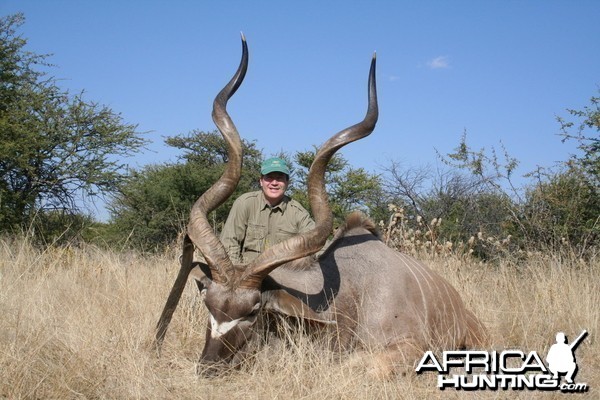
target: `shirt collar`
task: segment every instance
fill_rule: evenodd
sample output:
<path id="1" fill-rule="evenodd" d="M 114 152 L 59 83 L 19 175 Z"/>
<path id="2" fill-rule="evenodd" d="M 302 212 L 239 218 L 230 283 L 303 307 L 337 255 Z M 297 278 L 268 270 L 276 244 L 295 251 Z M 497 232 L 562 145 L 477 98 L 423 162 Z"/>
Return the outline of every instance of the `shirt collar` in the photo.
<path id="1" fill-rule="evenodd" d="M 263 206 L 262 206 L 261 210 L 264 210 L 265 208 L 269 208 L 273 210 L 280 209 L 283 214 L 286 210 L 290 199 L 287 195 L 284 195 L 284 196 L 280 203 L 275 206 L 272 207 L 267 201 L 262 190 L 260 192 Z"/>

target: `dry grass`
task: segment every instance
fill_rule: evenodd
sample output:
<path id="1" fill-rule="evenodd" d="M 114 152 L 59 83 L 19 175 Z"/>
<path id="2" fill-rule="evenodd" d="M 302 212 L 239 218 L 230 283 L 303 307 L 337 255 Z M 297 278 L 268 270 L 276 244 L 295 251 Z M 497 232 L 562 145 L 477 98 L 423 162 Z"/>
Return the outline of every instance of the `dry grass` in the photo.
<path id="1" fill-rule="evenodd" d="M 149 349 L 154 327 L 178 268 L 176 254 L 146 258 L 130 254 L 117 254 L 90 247 L 36 251 L 24 241 L 0 241 L 0 398 L 67 399 L 71 398 L 214 399 L 377 399 L 466 398 L 561 398 L 561 393 L 529 392 L 463 392 L 451 390 L 438 391 L 435 374 L 409 375 L 390 381 L 371 380 L 363 372 L 354 370 L 333 354 L 321 351 L 305 337 L 297 336 L 287 345 L 276 344 L 262 350 L 242 369 L 216 379 L 206 379 L 196 376 L 196 362 L 202 349 L 206 315 L 194 286 L 188 286 L 168 332 L 161 358 Z M 576 381 L 589 383 L 590 391 L 577 397 L 597 398 L 600 391 L 600 352 L 596 343 L 600 310 L 600 261 L 586 264 L 538 256 L 522 268 L 507 262 L 498 266 L 482 265 L 450 256 L 437 256 L 428 262 L 451 281 L 463 295 L 465 300 L 489 328 L 495 348 L 516 348 L 545 355 L 557 331 L 565 331 L 571 340 L 584 328 L 591 333 L 576 352 L 580 370 Z"/>

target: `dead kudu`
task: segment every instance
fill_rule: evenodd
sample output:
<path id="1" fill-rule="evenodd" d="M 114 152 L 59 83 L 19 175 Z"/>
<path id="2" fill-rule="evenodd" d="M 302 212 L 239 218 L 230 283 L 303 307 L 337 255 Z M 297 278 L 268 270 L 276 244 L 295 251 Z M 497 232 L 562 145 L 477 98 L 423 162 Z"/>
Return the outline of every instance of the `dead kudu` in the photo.
<path id="1" fill-rule="evenodd" d="M 402 365 L 411 365 L 428 349 L 433 347 L 449 349 L 479 346 L 485 336 L 485 330 L 474 315 L 466 309 L 457 291 L 443 278 L 415 259 L 390 249 L 378 238 L 374 225 L 361 214 L 353 213 L 348 217 L 345 227 L 340 228 L 328 248 L 317 258 L 312 256 L 321 249 L 332 230 L 332 215 L 325 189 L 324 175 L 327 164 L 336 151 L 347 144 L 368 136 L 374 129 L 378 116 L 375 74 L 376 58 L 372 59 L 368 82 L 368 109 L 363 121 L 334 135 L 319 149 L 308 175 L 308 192 L 315 223 L 313 230 L 291 238 L 268 249 L 248 265 L 233 265 L 206 216 L 231 195 L 239 181 L 242 162 L 241 139 L 226 110 L 227 101 L 236 91 L 244 78 L 248 63 L 247 41 L 242 37 L 242 60 L 235 75 L 216 97 L 213 107 L 213 119 L 228 144 L 228 163 L 221 178 L 197 200 L 192 209 L 183 247 L 180 269 L 157 326 L 156 344 L 159 349 L 189 275 L 196 279 L 209 314 L 205 345 L 200 360 L 200 370 L 216 372 L 219 366 L 236 365 L 243 359 L 244 350 L 255 335 L 261 314 L 274 313 L 307 322 L 306 326 L 318 328 L 322 332 L 331 332 L 332 341 L 338 349 L 366 348 L 379 350 L 370 360 L 372 371 L 388 375 Z M 202 254 L 207 263 L 193 262 L 195 246 Z"/>

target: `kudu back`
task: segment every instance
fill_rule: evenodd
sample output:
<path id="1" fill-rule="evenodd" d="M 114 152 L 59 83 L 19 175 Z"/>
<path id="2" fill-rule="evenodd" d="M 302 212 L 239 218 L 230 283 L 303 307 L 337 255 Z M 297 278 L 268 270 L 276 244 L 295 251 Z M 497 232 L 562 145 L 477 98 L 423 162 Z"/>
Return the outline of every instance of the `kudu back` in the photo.
<path id="1" fill-rule="evenodd" d="M 228 163 L 221 178 L 198 199 L 192 208 L 183 247 L 181 267 L 157 325 L 156 344 L 159 349 L 189 275 L 196 279 L 209 314 L 204 348 L 200 360 L 203 371 L 218 372 L 217 366 L 234 365 L 243 360 L 244 350 L 256 335 L 257 322 L 263 313 L 273 313 L 306 321 L 323 332 L 332 332 L 332 345 L 344 350 L 360 347 L 375 350 L 373 369 L 378 373 L 389 374 L 402 365 L 411 365 L 429 348 L 451 349 L 481 346 L 486 339 L 485 329 L 476 317 L 466 309 L 457 291 L 443 278 L 415 259 L 387 247 L 379 238 L 373 223 L 360 213 L 349 214 L 345 226 L 339 229 L 325 251 L 318 258 L 313 255 L 321 250 L 332 230 L 332 214 L 325 189 L 325 168 L 335 152 L 347 144 L 368 136 L 374 129 L 378 116 L 378 110 L 375 75 L 376 59 L 374 55 L 369 72 L 367 113 L 362 121 L 335 134 L 319 148 L 308 174 L 308 195 L 315 223 L 314 229 L 266 249 L 258 258 L 246 265 L 233 265 L 210 224 L 206 215 L 221 204 L 232 194 L 240 179 L 242 160 L 241 138 L 226 109 L 227 102 L 243 81 L 248 66 L 248 51 L 246 41 L 242 34 L 242 59 L 234 76 L 216 97 L 213 106 L 213 120 L 228 144 Z M 194 262 L 194 248 L 199 250 L 206 262 Z"/>

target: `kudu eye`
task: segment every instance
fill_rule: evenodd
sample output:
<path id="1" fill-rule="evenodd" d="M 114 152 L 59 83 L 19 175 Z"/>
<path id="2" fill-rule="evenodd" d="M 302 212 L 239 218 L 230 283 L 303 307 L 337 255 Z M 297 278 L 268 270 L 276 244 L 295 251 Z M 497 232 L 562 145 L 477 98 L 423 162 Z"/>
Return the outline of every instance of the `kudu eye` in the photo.
<path id="1" fill-rule="evenodd" d="M 248 317 L 253 317 L 257 316 L 259 311 L 260 311 L 261 305 L 260 301 L 259 303 L 255 304 L 254 306 L 248 315 Z"/>

